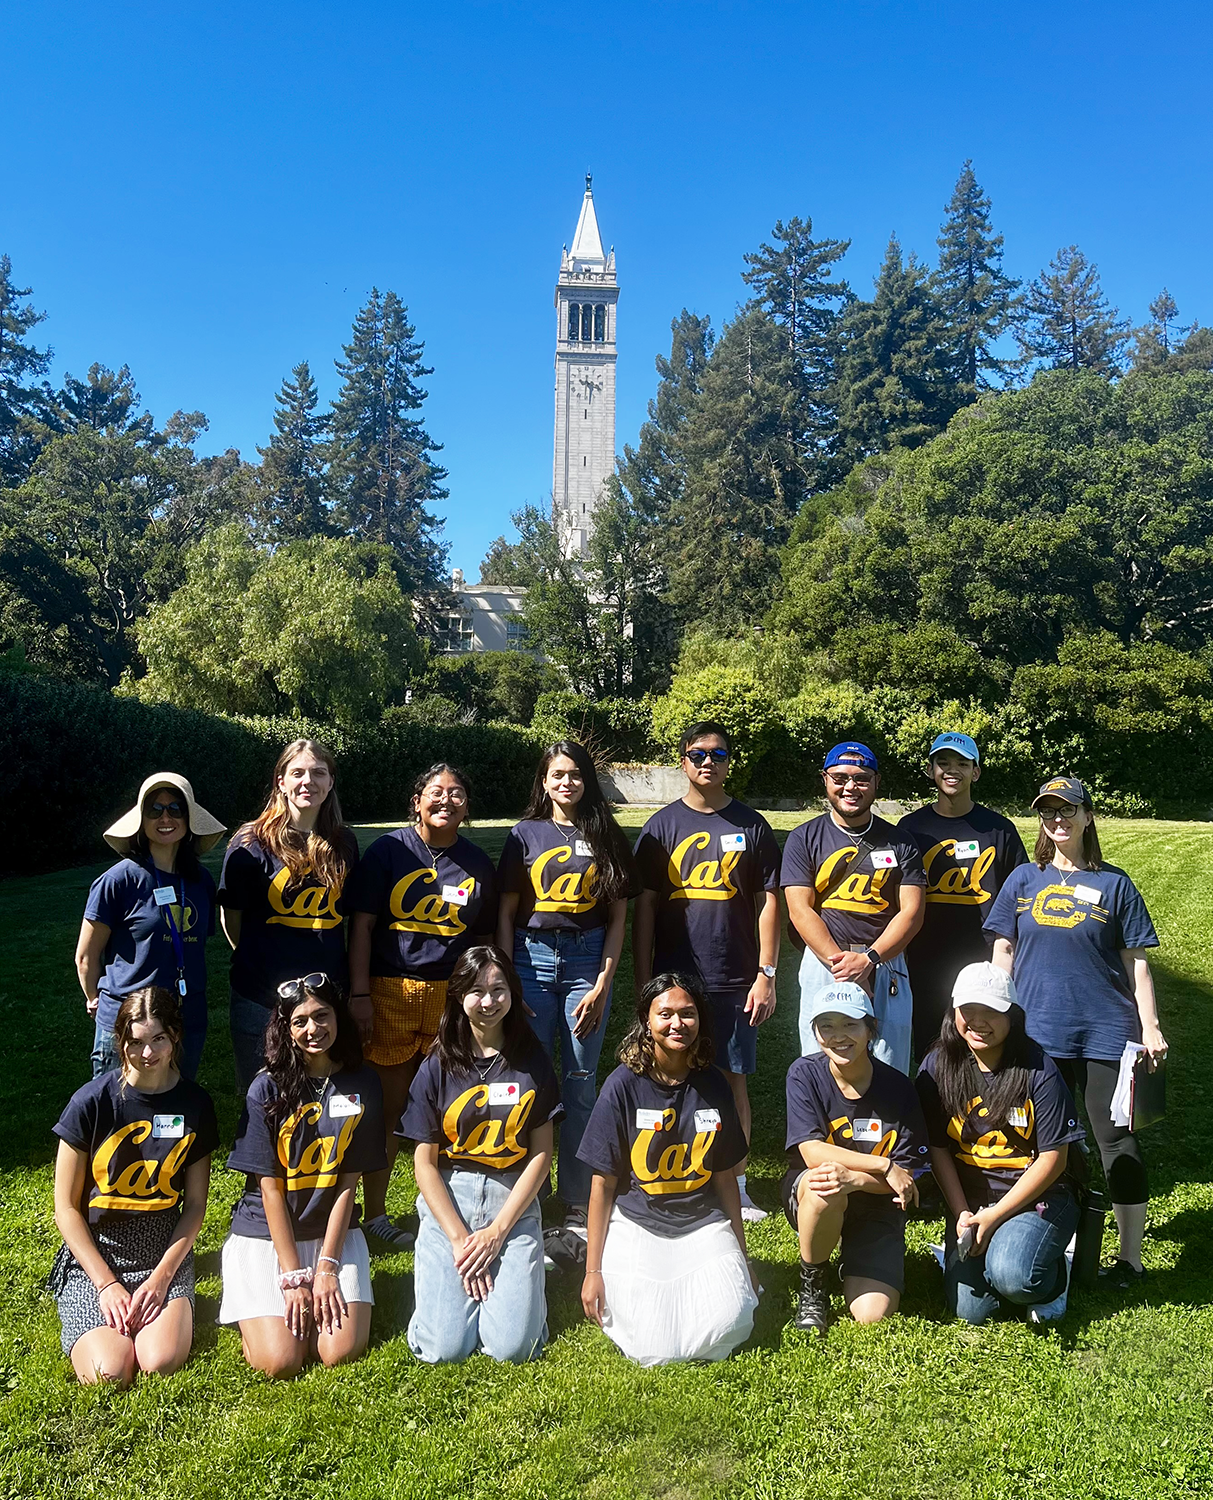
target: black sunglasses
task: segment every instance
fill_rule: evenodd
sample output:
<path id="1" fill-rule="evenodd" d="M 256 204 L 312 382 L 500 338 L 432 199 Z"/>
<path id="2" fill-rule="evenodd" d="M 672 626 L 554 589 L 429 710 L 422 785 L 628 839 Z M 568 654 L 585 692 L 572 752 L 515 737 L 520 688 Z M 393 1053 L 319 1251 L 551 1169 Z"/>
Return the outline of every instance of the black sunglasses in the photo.
<path id="1" fill-rule="evenodd" d="M 175 800 L 167 803 L 157 801 L 147 804 L 144 809 L 144 817 L 160 818 L 167 815 L 177 819 L 183 819 L 187 817 L 187 808 L 180 802 Z"/>
<path id="2" fill-rule="evenodd" d="M 284 999 L 294 999 L 303 991 L 318 993 L 327 987 L 334 988 L 333 982 L 327 974 L 320 972 L 315 972 L 304 976 L 283 982 L 277 988 L 277 994 Z"/>
<path id="3" fill-rule="evenodd" d="M 695 766 L 702 767 L 710 761 L 718 763 L 726 762 L 730 758 L 730 753 L 727 749 L 716 747 L 711 749 L 705 748 L 690 749 L 685 752 L 686 757 Z"/>

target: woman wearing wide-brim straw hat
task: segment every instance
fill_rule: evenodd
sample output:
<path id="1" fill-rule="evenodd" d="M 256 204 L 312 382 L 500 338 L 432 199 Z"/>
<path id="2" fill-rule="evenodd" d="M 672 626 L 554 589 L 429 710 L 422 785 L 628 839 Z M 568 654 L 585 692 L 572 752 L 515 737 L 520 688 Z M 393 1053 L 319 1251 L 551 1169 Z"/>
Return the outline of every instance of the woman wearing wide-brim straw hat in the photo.
<path id="1" fill-rule="evenodd" d="M 94 1020 L 93 1077 L 117 1067 L 113 1035 L 114 1022 L 125 995 L 151 985 L 164 986 L 179 997 L 184 1025 L 181 1072 L 192 1080 L 196 1075 L 207 1032 L 205 942 L 215 929 L 215 884 L 199 860 L 222 836 L 226 827 L 196 801 L 190 781 L 176 773 L 162 771 L 144 780 L 134 805 L 108 828 L 103 837 L 121 858 L 91 885 L 74 958 L 88 1013 Z"/>

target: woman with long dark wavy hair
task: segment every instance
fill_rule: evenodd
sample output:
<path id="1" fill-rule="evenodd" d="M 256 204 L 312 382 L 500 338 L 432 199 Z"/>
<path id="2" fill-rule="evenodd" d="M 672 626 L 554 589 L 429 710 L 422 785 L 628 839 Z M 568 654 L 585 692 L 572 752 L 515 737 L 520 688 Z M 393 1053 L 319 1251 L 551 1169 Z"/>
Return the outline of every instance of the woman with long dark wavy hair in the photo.
<path id="1" fill-rule="evenodd" d="M 420 1222 L 415 1257 L 415 1309 L 407 1335 L 416 1358 L 428 1363 L 463 1360 L 479 1349 L 497 1361 L 522 1362 L 539 1356 L 547 1339 L 543 1243 L 538 1194 L 550 1168 L 554 1123 L 562 1112 L 554 1070 L 525 1017 L 519 978 L 504 953 L 490 944 L 470 947 L 457 961 L 447 984 L 446 1003 L 434 1044 L 415 1078 L 398 1134 L 414 1141 Z"/>
<path id="2" fill-rule="evenodd" d="M 596 1097 L 596 1071 L 605 1033 L 613 983 L 623 942 L 628 899 L 638 890 L 635 863 L 627 841 L 601 791 L 591 756 L 582 745 L 565 739 L 548 747 L 539 761 L 527 810 L 506 841 L 497 872 L 501 891 L 497 930 L 497 945 L 513 956 L 536 1034 L 554 1061 L 559 1038 L 561 1093 L 566 1115 L 560 1133 L 557 1193 L 568 1209 L 566 1224 L 584 1230 L 591 1176 L 577 1158 L 577 1150 Z"/>
<path id="3" fill-rule="evenodd" d="M 331 749 L 316 740 L 298 739 L 285 746 L 274 765 L 270 795 L 260 815 L 235 831 L 226 851 L 218 895 L 223 929 L 234 950 L 231 968 L 230 1026 L 239 1089 L 244 1094 L 264 1062 L 264 1037 L 280 983 L 291 976 L 311 972 L 325 972 L 341 985 L 346 981 L 343 888 L 358 859 L 358 842 L 344 823 L 336 789 L 336 763 Z"/>
<path id="4" fill-rule="evenodd" d="M 384 1156 L 381 1094 L 377 1074 L 364 1064 L 357 1032 L 342 992 L 327 974 L 318 972 L 281 982 L 266 1033 L 266 1067 L 251 1084 L 228 1167 L 246 1174 L 245 1189 L 232 1214 L 231 1231 L 222 1252 L 223 1298 L 218 1321 L 239 1324 L 245 1360 L 274 1379 L 294 1376 L 313 1358 L 331 1366 L 360 1356 L 368 1343 L 373 1296 L 366 1240 L 357 1225 L 356 1189 L 362 1174 L 382 1167 Z"/>
<path id="5" fill-rule="evenodd" d="M 1044 1324 L 1065 1314 L 1069 1272 L 1065 1252 L 1079 1221 L 1077 1182 L 1084 1168 L 1079 1145 L 1085 1138 L 1072 1097 L 1056 1065 L 1028 1034 L 1012 977 L 988 962 L 962 968 L 954 984 L 952 1008 L 944 1019 L 939 1038 L 922 1063 L 916 1082 L 927 1125 L 932 1168 L 947 1208 L 945 1236 L 945 1291 L 949 1310 L 971 1324 L 983 1324 L 1004 1302 L 1026 1313 L 1030 1321 Z"/>

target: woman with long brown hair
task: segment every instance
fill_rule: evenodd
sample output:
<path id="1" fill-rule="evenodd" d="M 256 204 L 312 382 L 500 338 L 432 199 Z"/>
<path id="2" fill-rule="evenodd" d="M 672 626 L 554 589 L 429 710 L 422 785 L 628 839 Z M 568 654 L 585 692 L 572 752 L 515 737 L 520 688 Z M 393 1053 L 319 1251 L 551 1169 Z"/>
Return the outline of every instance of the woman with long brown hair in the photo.
<path id="1" fill-rule="evenodd" d="M 299 739 L 285 746 L 274 767 L 271 793 L 261 815 L 235 832 L 226 851 L 218 896 L 224 931 L 232 947 L 230 1024 L 239 1090 L 243 1095 L 264 1063 L 264 1037 L 281 982 L 302 973 L 322 971 L 344 986 L 347 974 L 342 899 L 344 884 L 358 860 L 358 846 L 352 831 L 344 824 L 335 786 L 336 767 L 333 752 L 317 740 Z"/>

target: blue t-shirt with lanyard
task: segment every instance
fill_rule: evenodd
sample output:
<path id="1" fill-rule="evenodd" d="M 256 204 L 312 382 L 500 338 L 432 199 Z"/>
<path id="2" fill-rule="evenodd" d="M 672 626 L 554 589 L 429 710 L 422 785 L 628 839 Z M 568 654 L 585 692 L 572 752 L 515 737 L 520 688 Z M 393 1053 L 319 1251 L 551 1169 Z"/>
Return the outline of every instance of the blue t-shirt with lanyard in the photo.
<path id="1" fill-rule="evenodd" d="M 205 942 L 215 931 L 215 884 L 209 872 L 202 868 L 192 880 L 126 857 L 93 881 L 83 916 L 110 929 L 103 955 L 103 971 L 98 984 L 98 1025 L 112 1031 L 122 1000 L 134 991 L 155 984 L 180 995 L 185 1029 L 201 1029 L 207 1024 Z"/>

